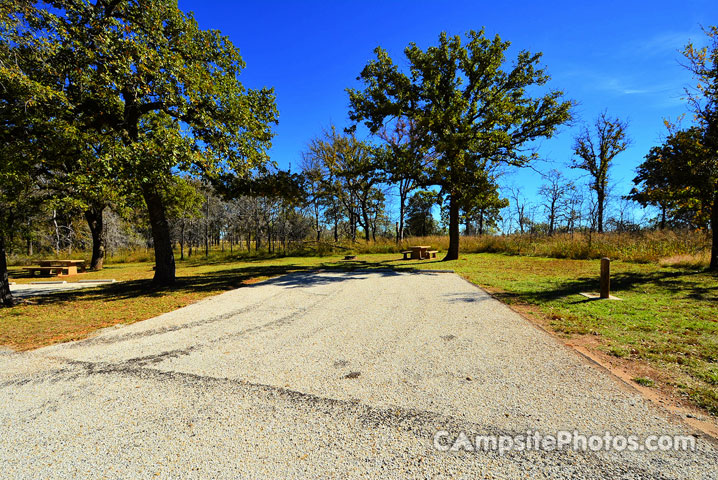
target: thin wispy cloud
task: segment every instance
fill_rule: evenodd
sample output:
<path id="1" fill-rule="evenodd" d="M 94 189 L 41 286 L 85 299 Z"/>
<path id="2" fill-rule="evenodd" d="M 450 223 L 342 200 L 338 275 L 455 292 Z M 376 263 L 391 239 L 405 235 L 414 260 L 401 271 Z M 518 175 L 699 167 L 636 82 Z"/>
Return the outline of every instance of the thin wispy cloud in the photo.
<path id="1" fill-rule="evenodd" d="M 619 95 L 663 95 L 673 92 L 680 90 L 675 82 L 668 82 L 653 84 L 646 84 L 617 77 L 608 77 L 595 75 L 593 82 L 588 84 L 595 89 L 608 92 Z M 640 84 L 640 87 L 635 86 Z"/>
<path id="2" fill-rule="evenodd" d="M 655 36 L 638 41 L 633 45 L 629 45 L 624 52 L 629 55 L 639 55 L 643 57 L 650 56 L 665 56 L 674 52 L 676 59 L 685 45 L 692 39 L 697 39 L 701 37 L 701 32 L 698 30 L 685 32 L 672 32 L 656 34 Z"/>
<path id="3" fill-rule="evenodd" d="M 650 83 L 634 75 L 612 75 L 588 69 L 573 69 L 573 70 L 561 72 L 553 77 L 559 81 L 563 80 L 588 91 L 598 91 L 602 93 L 615 96 L 628 95 L 648 95 L 673 96 L 682 94 L 682 81 L 678 79 L 671 81 L 664 77 L 665 81 L 657 83 Z"/>

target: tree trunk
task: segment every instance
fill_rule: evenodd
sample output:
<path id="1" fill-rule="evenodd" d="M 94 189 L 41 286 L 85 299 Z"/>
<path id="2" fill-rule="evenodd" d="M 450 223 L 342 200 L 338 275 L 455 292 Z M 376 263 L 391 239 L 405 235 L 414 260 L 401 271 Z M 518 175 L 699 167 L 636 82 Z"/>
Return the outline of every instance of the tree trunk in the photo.
<path id="1" fill-rule="evenodd" d="M 184 260 L 184 255 L 185 233 L 186 223 L 185 218 L 181 220 L 180 243 L 180 248 L 181 260 Z"/>
<path id="2" fill-rule="evenodd" d="M 155 265 L 156 267 L 153 282 L 159 285 L 172 285 L 175 281 L 175 264 L 174 253 L 172 247 L 169 225 L 166 216 L 165 207 L 161 195 L 160 196 L 152 185 L 142 185 L 143 196 L 147 205 L 154 246 L 155 258 Z"/>
<path id="3" fill-rule="evenodd" d="M 407 193 L 403 191 L 403 187 L 400 192 L 400 207 L 398 227 L 397 236 L 397 243 L 403 242 L 404 237 L 404 226 L 405 208 Z"/>
<path id="4" fill-rule="evenodd" d="M 31 257 L 33 254 L 33 241 L 31 231 L 32 231 L 32 227 L 30 219 L 28 219 L 27 222 L 27 236 L 26 240 L 27 252 L 28 257 Z"/>
<path id="5" fill-rule="evenodd" d="M 5 236 L 0 231 L 0 305 L 4 307 L 13 307 L 16 303 L 9 288 L 9 278 L 7 264 L 5 245 Z"/>
<path id="6" fill-rule="evenodd" d="M 105 207 L 104 205 L 94 205 L 85 212 L 85 216 L 91 233 L 92 241 L 92 256 L 90 266 L 90 270 L 101 270 L 103 267 L 106 250 L 103 218 L 103 214 Z"/>
<path id="7" fill-rule="evenodd" d="M 364 224 L 363 224 L 365 236 L 365 240 L 368 244 L 370 240 L 370 222 L 368 214 L 365 207 L 363 210 L 362 215 Z"/>
<path id="8" fill-rule="evenodd" d="M 60 252 L 60 239 L 59 226 L 57 220 L 57 214 L 56 210 L 53 210 L 53 216 L 52 218 L 54 227 L 55 235 L 55 252 L 56 256 L 59 256 Z"/>
<path id="9" fill-rule="evenodd" d="M 454 260 L 458 259 L 459 253 L 459 244 L 460 240 L 459 233 L 459 204 L 452 193 L 450 200 L 449 211 L 449 247 L 446 255 L 444 261 Z"/>
<path id="10" fill-rule="evenodd" d="M 597 217 L 598 215 L 597 224 L 597 232 L 602 234 L 603 230 L 603 224 L 605 196 L 605 192 L 602 190 L 597 191 Z"/>
<path id="11" fill-rule="evenodd" d="M 718 185 L 716 185 L 711 215 L 712 243 L 711 258 L 709 270 L 713 271 L 718 271 Z"/>
<path id="12" fill-rule="evenodd" d="M 318 246 L 321 241 L 321 231 L 319 213 L 319 208 L 317 203 L 315 200 L 314 207 L 315 220 L 316 240 Z"/>

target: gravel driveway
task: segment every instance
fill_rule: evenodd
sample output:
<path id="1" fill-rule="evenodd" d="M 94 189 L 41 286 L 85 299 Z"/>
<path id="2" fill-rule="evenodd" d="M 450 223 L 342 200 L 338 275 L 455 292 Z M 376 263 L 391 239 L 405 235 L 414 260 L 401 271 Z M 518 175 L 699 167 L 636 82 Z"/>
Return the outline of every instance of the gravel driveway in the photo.
<path id="1" fill-rule="evenodd" d="M 558 435 L 559 430 L 584 435 L 635 435 L 642 440 L 651 435 L 691 435 L 691 431 L 500 303 L 452 273 L 368 272 L 293 274 L 244 287 L 146 321 L 106 330 L 87 340 L 48 347 L 24 354 L 0 353 L 0 476 L 7 478 L 641 478 L 717 478 L 718 455 L 713 445 L 698 436 L 694 451 L 587 451 L 571 448 L 550 451 L 531 449 L 504 451 L 476 447 L 475 436 L 503 436 L 517 445 L 516 435 Z"/>

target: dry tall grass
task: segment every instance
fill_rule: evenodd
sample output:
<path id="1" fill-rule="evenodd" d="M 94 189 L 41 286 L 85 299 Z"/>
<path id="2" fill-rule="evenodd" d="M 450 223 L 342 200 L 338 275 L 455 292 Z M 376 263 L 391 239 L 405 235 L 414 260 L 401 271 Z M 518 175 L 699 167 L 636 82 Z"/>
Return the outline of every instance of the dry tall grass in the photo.
<path id="1" fill-rule="evenodd" d="M 710 238 L 706 231 L 645 231 L 634 233 L 557 234 L 552 236 L 523 234 L 503 235 L 461 236 L 460 251 L 466 253 L 504 253 L 514 255 L 521 255 L 576 259 L 592 259 L 607 257 L 618 260 L 646 263 L 660 261 L 666 265 L 701 266 L 708 266 L 710 246 Z M 383 240 L 369 243 L 359 242 L 353 245 L 342 244 L 357 253 L 396 253 L 406 249 L 411 245 L 429 245 L 443 252 L 447 251 L 449 241 L 448 236 L 410 237 L 399 245 L 389 240 Z"/>
<path id="2" fill-rule="evenodd" d="M 645 231 L 632 233 L 557 234 L 553 236 L 524 234 L 502 235 L 461 236 L 460 251 L 464 253 L 492 253 L 574 259 L 595 259 L 605 256 L 617 260 L 645 263 L 659 262 L 663 265 L 700 268 L 708 266 L 710 254 L 710 233 L 703 231 Z M 289 245 L 286 252 L 280 249 L 271 254 L 264 250 L 248 252 L 236 247 L 231 254 L 227 248 L 223 251 L 216 247 L 211 248 L 209 258 L 205 257 L 203 249 L 199 249 L 192 257 L 188 257 L 189 263 L 202 263 L 208 260 L 217 261 L 229 259 L 237 260 L 247 257 L 272 257 L 283 254 L 299 256 L 323 256 L 341 254 L 399 253 L 413 245 L 429 245 L 443 253 L 448 249 L 449 237 L 437 235 L 425 237 L 410 237 L 398 245 L 391 239 L 379 239 L 375 242 L 367 242 L 360 240 L 355 243 L 345 241 L 335 244 L 330 241 L 323 241 L 319 245 L 311 241 Z M 106 258 L 106 264 L 145 262 L 153 262 L 154 256 L 151 248 L 119 252 Z M 36 263 L 39 258 L 52 258 L 53 255 L 37 254 L 31 257 L 13 254 L 9 259 L 10 265 L 26 265 Z M 71 257 L 90 259 L 90 252 L 77 251 Z M 179 251 L 174 253 L 179 259 Z"/>

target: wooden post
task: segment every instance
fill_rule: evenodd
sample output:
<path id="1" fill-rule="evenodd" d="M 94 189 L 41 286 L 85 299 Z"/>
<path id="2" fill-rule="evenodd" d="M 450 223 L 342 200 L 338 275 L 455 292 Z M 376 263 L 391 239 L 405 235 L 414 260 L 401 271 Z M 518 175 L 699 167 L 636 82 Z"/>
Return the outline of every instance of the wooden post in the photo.
<path id="1" fill-rule="evenodd" d="M 608 299 L 610 296 L 610 259 L 605 257 L 601 259 L 600 293 L 600 298 L 604 299 Z"/>

